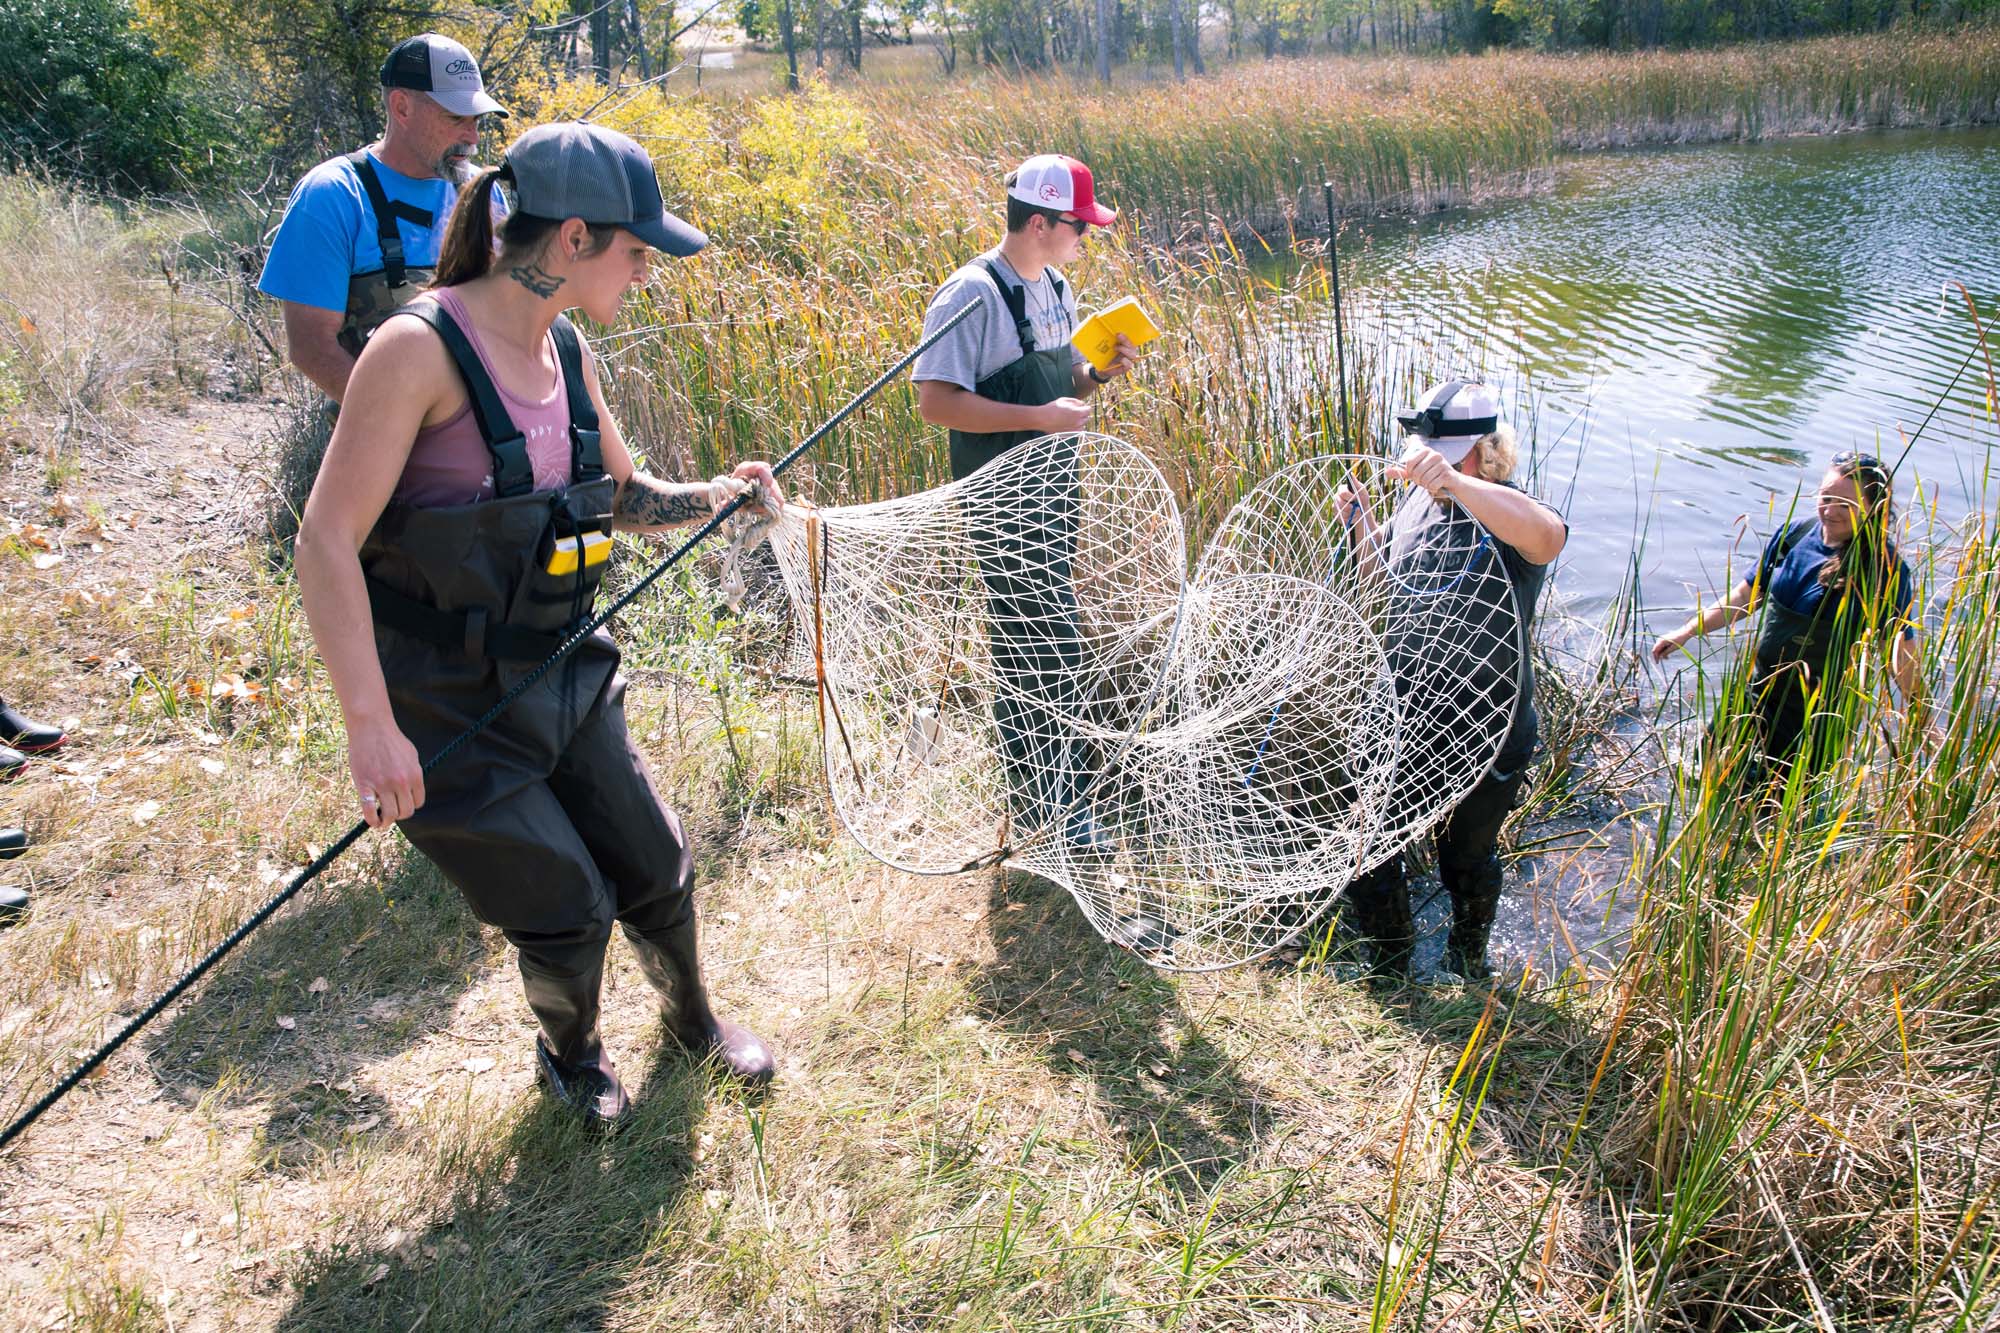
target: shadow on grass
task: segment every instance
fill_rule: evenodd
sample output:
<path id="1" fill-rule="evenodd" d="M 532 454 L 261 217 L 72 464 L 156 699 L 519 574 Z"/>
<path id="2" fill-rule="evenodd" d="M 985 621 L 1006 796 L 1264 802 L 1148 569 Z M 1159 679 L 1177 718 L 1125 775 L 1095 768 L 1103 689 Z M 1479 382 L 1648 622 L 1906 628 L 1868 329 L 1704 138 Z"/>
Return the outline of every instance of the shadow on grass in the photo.
<path id="1" fill-rule="evenodd" d="M 266 922 L 217 968 L 147 1047 L 146 1059 L 164 1094 L 187 1105 L 221 1092 L 224 1105 L 269 1104 L 265 1140 L 278 1168 L 290 1170 L 312 1157 L 320 1140 L 335 1141 L 358 1121 L 388 1108 L 355 1085 L 353 1075 L 392 1056 L 447 1023 L 461 988 L 495 959 L 494 949 L 454 888 L 425 858 L 407 850 L 390 878 L 308 888 L 309 901 Z"/>
<path id="2" fill-rule="evenodd" d="M 1126 1134 L 1132 1155 L 1184 1170 L 1205 1187 L 1254 1155 L 1256 1138 L 1267 1129 L 1274 1098 L 1205 1033 L 1199 1021 L 1183 1009 L 1171 979 L 1097 936 L 1060 886 L 1027 874 L 994 872 L 989 918 L 998 960 L 973 982 L 981 1010 L 994 1021 L 1040 1044 L 1048 1065 L 1065 1075 L 1087 1078 L 1097 1101 Z"/>
<path id="3" fill-rule="evenodd" d="M 468 1126 L 463 1142 L 435 1147 L 455 1183 L 434 1224 L 420 1233 L 340 1240 L 306 1257 L 294 1280 L 296 1300 L 275 1325 L 284 1330 L 526 1330 L 602 1328 L 614 1322 L 614 1304 L 639 1264 L 674 1231 L 664 1223 L 684 1194 L 694 1169 L 687 1144 L 705 1109 L 710 1075 L 664 1040 L 655 1049 L 630 1121 L 614 1138 L 591 1133 L 538 1093 L 501 1116 L 502 1136 L 480 1140 L 481 1125 Z"/>

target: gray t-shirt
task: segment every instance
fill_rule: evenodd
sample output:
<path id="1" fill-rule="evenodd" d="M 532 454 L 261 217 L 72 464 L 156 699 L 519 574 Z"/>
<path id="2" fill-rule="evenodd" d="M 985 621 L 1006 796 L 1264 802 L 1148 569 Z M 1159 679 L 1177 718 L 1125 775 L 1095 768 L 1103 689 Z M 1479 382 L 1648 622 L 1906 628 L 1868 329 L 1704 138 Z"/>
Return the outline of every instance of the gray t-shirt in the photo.
<path id="1" fill-rule="evenodd" d="M 996 248 L 953 273 L 936 294 L 925 314 L 925 336 L 968 304 L 977 300 L 983 309 L 968 318 L 918 359 L 911 375 L 915 381 L 942 380 L 974 392 L 977 384 L 1022 356 L 1019 333 L 1005 301 L 982 261 L 990 260 L 1008 286 L 1026 290 L 1026 307 L 1037 350 L 1066 346 L 1078 323 L 1074 289 L 1052 266 L 1034 283 L 1024 283 Z M 1071 348 L 1073 365 L 1085 362 L 1082 353 Z M 1054 288 L 1059 281 L 1063 290 L 1059 299 Z"/>

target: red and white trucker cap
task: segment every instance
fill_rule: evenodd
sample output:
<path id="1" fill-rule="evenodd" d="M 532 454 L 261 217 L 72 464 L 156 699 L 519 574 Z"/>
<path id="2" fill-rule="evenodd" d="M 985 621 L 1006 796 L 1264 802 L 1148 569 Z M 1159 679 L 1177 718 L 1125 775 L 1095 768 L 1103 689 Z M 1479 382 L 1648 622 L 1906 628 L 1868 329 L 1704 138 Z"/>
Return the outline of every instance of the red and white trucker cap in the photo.
<path id="1" fill-rule="evenodd" d="M 1026 159 L 1017 170 L 1014 184 L 1007 190 L 1010 197 L 1038 207 L 1068 213 L 1091 225 L 1108 226 L 1116 222 L 1117 212 L 1099 205 L 1095 200 L 1092 173 L 1084 164 L 1070 157 L 1054 154 L 1041 154 Z"/>

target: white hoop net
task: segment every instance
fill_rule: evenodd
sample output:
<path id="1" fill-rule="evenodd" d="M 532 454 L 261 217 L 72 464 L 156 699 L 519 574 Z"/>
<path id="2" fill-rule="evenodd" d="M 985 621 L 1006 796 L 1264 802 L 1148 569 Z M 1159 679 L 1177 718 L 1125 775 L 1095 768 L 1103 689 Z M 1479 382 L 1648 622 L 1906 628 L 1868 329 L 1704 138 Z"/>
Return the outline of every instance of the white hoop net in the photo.
<path id="1" fill-rule="evenodd" d="M 1236 505 L 1187 581 L 1185 536 L 1175 498 L 1150 460 L 1115 438 L 1085 434 L 1029 441 L 960 482 L 894 501 L 825 510 L 791 507 L 771 537 L 805 645 L 819 675 L 825 771 L 838 817 L 865 848 L 888 864 L 919 873 L 952 873 L 1005 859 L 1064 885 L 1098 932 L 1164 968 L 1207 969 L 1249 962 L 1296 938 L 1356 874 L 1380 863 L 1464 796 L 1493 761 L 1513 709 L 1518 661 L 1512 589 L 1476 523 L 1409 492 L 1378 541 L 1348 538 L 1333 495 L 1345 476 L 1373 477 L 1381 460 L 1316 458 L 1275 475 Z"/>

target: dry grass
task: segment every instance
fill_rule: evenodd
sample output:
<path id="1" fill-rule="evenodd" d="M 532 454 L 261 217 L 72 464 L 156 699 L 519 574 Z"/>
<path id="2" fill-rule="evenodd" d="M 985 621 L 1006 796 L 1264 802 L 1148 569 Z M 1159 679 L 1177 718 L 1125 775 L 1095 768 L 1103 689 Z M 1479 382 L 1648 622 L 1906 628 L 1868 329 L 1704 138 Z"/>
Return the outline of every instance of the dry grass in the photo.
<path id="1" fill-rule="evenodd" d="M 749 1101 L 662 1052 L 643 984 L 616 946 L 605 1030 L 641 1100 L 634 1131 L 609 1144 L 581 1140 L 529 1087 L 528 1019 L 505 947 L 393 838 L 372 838 L 0 1159 L 0 1325 L 93 1328 L 1825 1328 L 1987 1328 L 1995 1323 L 1995 939 L 1994 545 L 1989 529 L 1954 554 L 1969 629 L 1931 647 L 1950 746 L 1935 763 L 1860 755 L 1761 828 L 1715 784 L 1686 783 L 1633 835 L 1640 945 L 1619 971 L 1555 975 L 1499 999 L 1451 988 L 1382 996 L 1343 980 L 1340 956 L 1195 979 L 1159 975 L 1101 944 L 1050 886 L 992 875 L 921 881 L 874 866 L 832 827 L 816 782 L 808 701 L 758 676 L 696 579 L 626 617 L 633 726 L 701 848 L 706 954 L 722 1003 L 775 1040 L 784 1070 L 769 1098 Z M 40 424 L 18 413 L 0 491 L 13 530 L 0 553 L 0 688 L 30 711 L 78 722 L 74 749 L 0 793 L 0 823 L 25 822 L 37 846 L 5 872 L 35 892 L 35 912 L 0 939 L 0 1116 L 26 1104 L 73 1056 L 185 966 L 349 819 L 337 724 L 290 583 L 261 526 L 271 454 L 250 410 L 200 405 L 189 419 L 148 418 L 132 437 L 80 432 L 51 469 Z M 634 312 L 616 393 L 670 468 L 765 453 L 864 379 L 883 348 L 906 344 L 931 282 L 987 238 L 986 164 L 961 156 L 898 195 L 861 154 L 815 167 L 850 189 L 839 218 L 807 212 L 663 277 Z M 1226 245 L 1173 257 L 1121 238 L 1077 274 L 1088 292 L 1142 294 L 1173 327 L 1158 362 L 1106 415 L 1159 459 L 1201 529 L 1251 479 L 1333 440 L 1319 275 L 1263 282 Z M 936 477 L 938 444 L 892 391 L 799 482 L 824 498 L 907 490 Z M 1607 686 L 1574 692 L 1562 744 L 1579 756 Z M 1375 349 L 1363 384 L 1420 375 L 1420 357 Z M 1540 884 L 1564 873 L 1555 852 L 1521 865 Z M 910 127 L 872 122 L 876 148 Z"/>

